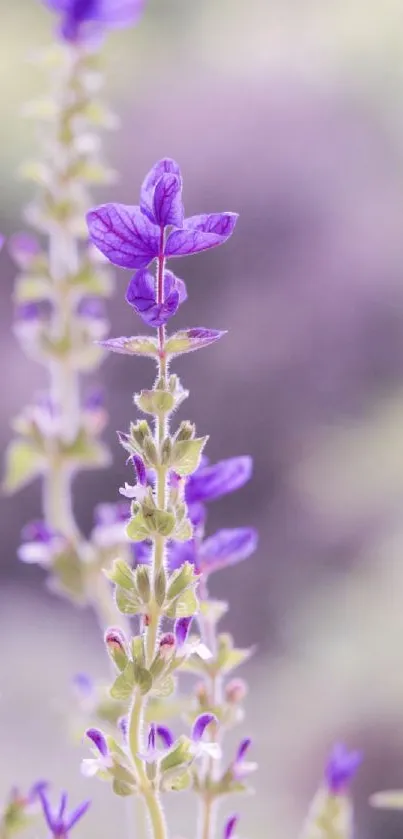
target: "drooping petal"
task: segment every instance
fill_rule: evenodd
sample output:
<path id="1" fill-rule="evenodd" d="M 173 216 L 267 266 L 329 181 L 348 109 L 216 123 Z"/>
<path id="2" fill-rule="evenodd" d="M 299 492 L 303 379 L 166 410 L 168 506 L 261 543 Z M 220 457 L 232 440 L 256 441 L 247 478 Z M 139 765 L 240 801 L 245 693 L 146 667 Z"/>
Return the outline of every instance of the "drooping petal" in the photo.
<path id="1" fill-rule="evenodd" d="M 155 222 L 161 226 L 167 226 L 172 225 L 176 227 L 182 227 L 184 216 L 184 211 L 182 199 L 182 185 L 181 178 L 174 174 L 165 173 L 158 181 L 155 187 L 153 199 L 153 214 Z"/>
<path id="2" fill-rule="evenodd" d="M 246 559 L 256 550 L 258 539 L 257 531 L 252 528 L 239 528 L 235 529 L 222 529 L 212 536 L 205 540 L 200 549 L 199 554 L 199 560 L 204 572 L 209 573 L 227 567 L 234 565 Z"/>
<path id="3" fill-rule="evenodd" d="M 141 186 L 140 203 L 143 213 L 152 221 L 154 221 L 154 194 L 155 188 L 159 180 L 166 174 L 175 175 L 181 183 L 181 174 L 179 166 L 172 158 L 164 158 L 157 162 L 147 174 Z"/>
<path id="4" fill-rule="evenodd" d="M 165 254 L 170 257 L 179 256 L 184 256 L 204 251 L 225 243 L 232 234 L 238 217 L 236 213 L 217 213 L 219 214 L 202 215 L 191 217 L 185 220 L 183 228 L 171 232 L 166 242 L 165 249 Z"/>
<path id="5" fill-rule="evenodd" d="M 191 735 L 192 739 L 196 743 L 200 741 L 203 735 L 206 728 L 212 723 L 217 723 L 217 719 L 215 715 L 211 713 L 206 713 L 199 716 L 195 721 L 193 726 Z"/>
<path id="6" fill-rule="evenodd" d="M 191 623 L 192 623 L 193 617 L 184 617 L 178 618 L 175 622 L 174 631 L 176 642 L 179 648 L 183 647 L 186 641 L 188 636 Z"/>
<path id="7" fill-rule="evenodd" d="M 172 732 L 168 727 L 162 725 L 156 726 L 156 732 L 158 736 L 159 736 L 163 743 L 165 748 L 168 749 L 172 746 L 175 740 L 174 736 Z"/>
<path id="8" fill-rule="evenodd" d="M 105 736 L 103 734 L 99 729 L 91 728 L 86 731 L 86 735 L 92 742 L 103 757 L 105 757 L 108 755 L 109 751 Z"/>
<path id="9" fill-rule="evenodd" d="M 147 474 L 145 465 L 143 460 L 140 455 L 134 454 L 132 457 L 132 461 L 134 466 L 138 482 L 140 485 L 145 486 L 147 482 Z"/>
<path id="10" fill-rule="evenodd" d="M 132 278 L 129 284 L 126 295 L 126 301 L 131 305 L 146 324 L 154 327 L 158 327 L 165 324 L 176 312 L 179 306 L 180 298 L 180 289 L 176 287 L 176 279 L 172 272 L 166 271 L 164 275 L 164 299 L 162 303 L 158 303 L 155 285 L 155 280 L 152 274 L 148 271 L 144 269 L 137 272 Z"/>
<path id="11" fill-rule="evenodd" d="M 241 742 L 237 750 L 235 760 L 235 764 L 244 760 L 246 754 L 250 747 L 252 742 L 251 738 L 244 738 Z"/>
<path id="12" fill-rule="evenodd" d="M 87 215 L 87 222 L 90 238 L 93 243 L 113 264 L 126 268 L 142 268 L 146 266 L 159 254 L 159 231 L 141 211 L 140 207 L 111 203 L 103 205 L 92 210 Z"/>
<path id="13" fill-rule="evenodd" d="M 223 460 L 211 465 L 202 466 L 192 475 L 188 478 L 185 491 L 186 501 L 189 505 L 194 502 L 214 500 L 226 494 L 234 491 L 242 487 L 251 478 L 253 462 L 251 457 L 247 456 L 241 456 Z"/>

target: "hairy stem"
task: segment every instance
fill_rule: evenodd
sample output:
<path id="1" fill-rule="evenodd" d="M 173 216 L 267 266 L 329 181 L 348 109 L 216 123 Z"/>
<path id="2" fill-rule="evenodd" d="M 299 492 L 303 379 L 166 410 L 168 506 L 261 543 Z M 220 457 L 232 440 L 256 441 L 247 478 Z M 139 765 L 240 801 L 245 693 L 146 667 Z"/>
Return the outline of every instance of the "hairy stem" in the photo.
<path id="1" fill-rule="evenodd" d="M 206 789 L 201 795 L 199 809 L 198 832 L 199 839 L 213 839 L 215 832 L 215 825 L 218 807 L 218 802 Z M 200 611 L 197 618 L 203 641 L 215 656 L 217 649 L 216 624 Z M 221 703 L 222 695 L 222 678 L 216 674 L 212 676 L 206 676 L 206 686 L 211 706 L 216 708 Z M 207 756 L 204 771 L 204 780 L 205 786 L 209 787 L 209 781 L 213 781 L 220 771 L 220 762 Z M 208 594 L 206 584 L 201 582 L 199 589 L 199 594 L 202 600 L 208 600 Z M 215 732 L 215 740 L 219 740 L 219 732 Z"/>

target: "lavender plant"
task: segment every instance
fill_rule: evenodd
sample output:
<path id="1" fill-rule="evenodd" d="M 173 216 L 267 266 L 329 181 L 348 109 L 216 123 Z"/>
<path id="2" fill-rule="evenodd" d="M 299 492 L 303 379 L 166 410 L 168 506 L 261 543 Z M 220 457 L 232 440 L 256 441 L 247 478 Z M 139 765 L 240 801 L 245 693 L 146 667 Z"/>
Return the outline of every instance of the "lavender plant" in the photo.
<path id="1" fill-rule="evenodd" d="M 235 647 L 232 637 L 218 628 L 229 605 L 210 596 L 210 575 L 251 557 L 258 538 L 253 528 L 237 527 L 206 536 L 207 504 L 242 487 L 251 478 L 252 462 L 247 455 L 211 464 L 203 453 L 208 437 L 198 437 L 193 423 L 183 420 L 174 429 L 172 416 L 189 395 L 170 366 L 177 356 L 209 346 L 226 333 L 201 327 L 168 333 L 167 325 L 187 298 L 186 284 L 168 268 L 168 260 L 194 254 L 224 244 L 234 231 L 238 215 L 226 212 L 185 217 L 179 164 L 167 157 L 154 165 L 142 183 L 139 205 L 106 204 L 89 211 L 84 225 L 91 183 L 106 184 L 113 178 L 101 155 L 97 130 L 115 122 L 100 98 L 102 83 L 98 53 L 105 30 L 136 22 L 144 0 L 46 0 L 46 5 L 59 14 L 60 47 L 50 61 L 54 98 L 31 105 L 27 112 L 41 123 L 43 161 L 25 166 L 23 172 L 38 183 L 38 193 L 25 214 L 46 245 L 30 234 L 18 234 L 10 245 L 20 272 L 16 284 L 16 332 L 26 353 L 47 368 L 50 388 L 15 421 L 16 437 L 8 451 L 5 487 L 11 493 L 41 474 L 43 486 L 43 518 L 26 526 L 19 558 L 48 568 L 52 588 L 75 600 L 92 604 L 98 613 L 114 675 L 112 685 L 97 687 L 86 673 L 76 675 L 73 685 L 92 754 L 82 761 L 82 774 L 109 782 L 117 796 L 136 796 L 145 806 L 153 839 L 165 839 L 168 833 L 162 794 L 192 790 L 199 798 L 198 839 L 234 839 L 239 816 L 228 814 L 222 827 L 217 826 L 218 805 L 228 795 L 245 791 L 256 764 L 247 759 L 252 740 L 244 737 L 230 759 L 224 757 L 223 736 L 242 720 L 247 684 L 233 674 L 252 652 Z M 81 376 L 97 369 L 105 350 L 153 359 L 158 371 L 153 386 L 134 395 L 134 403 L 144 416 L 118 435 L 134 479 L 120 488 L 121 502 L 98 505 L 90 538 L 81 534 L 74 515 L 72 484 L 78 470 L 107 465 L 110 456 L 100 438 L 107 418 L 98 390 L 82 400 Z M 304 839 L 352 839 L 352 827 L 348 788 L 361 757 L 338 746 L 330 757 L 323 786 L 315 798 L 303 834 Z M 87 811 L 89 800 L 67 813 L 67 793 L 62 793 L 57 809 L 52 809 L 47 783 L 39 782 L 25 796 L 14 788 L 0 818 L 0 839 L 7 839 L 30 823 L 40 805 L 50 837 L 65 839 Z M 108 263 L 134 271 L 125 299 L 145 325 L 157 333 L 105 339 L 108 326 L 103 303 L 113 289 Z M 197 679 L 188 695 L 177 694 L 179 674 L 192 673 Z M 182 719 L 186 730 L 178 736 L 167 724 L 175 716 Z"/>

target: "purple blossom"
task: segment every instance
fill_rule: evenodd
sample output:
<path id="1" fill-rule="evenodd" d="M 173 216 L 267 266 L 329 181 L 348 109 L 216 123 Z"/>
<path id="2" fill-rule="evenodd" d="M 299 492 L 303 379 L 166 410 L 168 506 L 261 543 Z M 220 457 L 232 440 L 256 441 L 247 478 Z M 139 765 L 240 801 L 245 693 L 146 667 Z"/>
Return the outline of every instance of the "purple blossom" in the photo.
<path id="1" fill-rule="evenodd" d="M 8 248 L 10 255 L 19 268 L 23 270 L 28 269 L 37 258 L 41 252 L 41 248 L 38 239 L 33 235 L 23 232 L 15 234 L 11 237 L 8 243 Z"/>
<path id="2" fill-rule="evenodd" d="M 91 728 L 86 731 L 86 735 L 90 740 L 94 747 L 93 752 L 95 756 L 91 758 L 85 758 L 82 760 L 81 767 L 82 774 L 87 777 L 94 777 L 100 771 L 106 771 L 112 767 L 113 762 L 105 736 L 99 729 Z"/>
<path id="3" fill-rule="evenodd" d="M 184 219 L 184 214 L 181 194 L 182 190 L 182 181 L 178 164 L 172 160 L 167 158 L 157 162 L 147 175 L 141 188 L 140 205 L 131 206 L 113 203 L 103 205 L 90 211 L 87 215 L 89 234 L 93 243 L 112 263 L 121 267 L 139 269 L 144 268 L 157 257 L 171 257 L 182 256 L 203 251 L 224 243 L 232 235 L 237 219 L 237 214 L 231 213 L 205 214 Z M 173 227 L 166 239 L 164 231 L 166 227 Z"/>
<path id="4" fill-rule="evenodd" d="M 108 748 L 107 743 L 105 737 L 101 731 L 97 729 L 93 728 L 86 731 L 86 735 L 92 742 L 101 755 L 104 757 L 108 754 Z"/>
<path id="5" fill-rule="evenodd" d="M 92 412 L 103 411 L 105 407 L 105 394 L 103 389 L 99 388 L 95 388 L 85 397 L 85 410 L 92 413 Z"/>
<path id="6" fill-rule="evenodd" d="M 362 754 L 357 751 L 350 751 L 342 744 L 336 744 L 331 753 L 325 771 L 325 780 L 330 793 L 333 795 L 339 795 L 344 793 L 351 782 L 358 768 L 362 761 Z"/>
<path id="7" fill-rule="evenodd" d="M 191 617 L 180 617 L 175 622 L 174 629 L 174 633 L 177 646 L 180 648 L 184 646 L 187 640 L 190 628 L 193 618 Z"/>
<path id="8" fill-rule="evenodd" d="M 104 320 L 106 316 L 105 303 L 97 297 L 86 296 L 81 299 L 77 307 L 77 314 L 81 317 L 96 320 Z"/>
<path id="9" fill-rule="evenodd" d="M 147 325 L 154 327 L 158 327 L 165 324 L 177 311 L 179 306 L 187 297 L 185 283 L 169 271 L 164 271 L 164 291 L 162 304 L 157 302 L 157 292 L 155 278 L 148 270 L 143 269 L 136 272 L 129 284 L 126 295 L 126 300 Z"/>
<path id="10" fill-rule="evenodd" d="M 258 539 L 257 531 L 251 528 L 238 528 L 236 529 L 222 529 L 204 541 L 201 546 L 198 556 L 198 565 L 201 572 L 205 574 L 209 574 L 223 568 L 232 566 L 250 557 L 252 553 L 256 550 Z"/>
<path id="11" fill-rule="evenodd" d="M 224 827 L 223 835 L 223 839 L 233 839 L 235 830 L 239 820 L 239 816 L 234 814 L 227 821 Z"/>
<path id="12" fill-rule="evenodd" d="M 38 564 L 46 566 L 51 564 L 54 557 L 62 551 L 66 544 L 65 538 L 60 534 L 51 528 L 43 520 L 37 520 L 29 523 L 24 527 L 21 534 L 23 542 L 18 551 L 18 558 L 23 562 L 30 564 Z"/>
<path id="13" fill-rule="evenodd" d="M 77 42 L 86 39 L 87 35 L 110 28 L 117 28 L 129 26 L 137 22 L 144 8 L 145 0 L 44 0 L 45 4 L 52 10 L 61 14 L 60 33 L 63 39 L 69 42 Z"/>
<path id="14" fill-rule="evenodd" d="M 190 504 L 215 500 L 242 487 L 250 479 L 252 472 L 252 458 L 248 456 L 241 456 L 220 461 L 215 464 L 203 463 L 194 474 L 188 478 L 185 491 L 186 502 Z"/>
<path id="15" fill-rule="evenodd" d="M 194 723 L 192 729 L 191 737 L 194 742 L 197 743 L 201 740 L 206 729 L 211 723 L 217 723 L 218 721 L 214 714 L 210 713 L 204 713 L 197 718 Z"/>
<path id="16" fill-rule="evenodd" d="M 95 698 L 95 688 L 93 680 L 85 673 L 78 673 L 73 677 L 72 682 L 73 688 L 79 700 L 86 702 Z"/>
<path id="17" fill-rule="evenodd" d="M 151 723 L 149 727 L 147 742 L 147 749 L 145 753 L 139 756 L 147 763 L 153 763 L 163 757 L 166 751 L 167 751 L 171 748 L 175 741 L 174 735 L 168 727 Z M 157 737 L 159 737 L 163 745 L 163 749 L 159 749 L 157 745 Z"/>
<path id="18" fill-rule="evenodd" d="M 42 805 L 43 812 L 46 822 L 51 834 L 54 839 L 67 839 L 70 831 L 86 813 L 91 803 L 87 800 L 77 807 L 71 813 L 67 814 L 67 793 L 63 792 L 60 799 L 59 807 L 54 812 L 51 808 L 47 794 L 43 786 L 38 791 L 38 796 Z"/>
<path id="19" fill-rule="evenodd" d="M 241 742 L 237 750 L 234 760 L 231 765 L 231 771 L 235 780 L 241 781 L 250 774 L 255 771 L 257 767 L 257 763 L 244 760 L 252 743 L 251 738 L 244 738 Z"/>
<path id="20" fill-rule="evenodd" d="M 143 460 L 140 455 L 135 454 L 131 457 L 136 474 L 138 483 L 143 486 L 146 486 L 147 482 L 147 473 L 145 465 Z"/>
<path id="21" fill-rule="evenodd" d="M 28 303 L 21 303 L 16 307 L 15 312 L 15 318 L 17 322 L 24 323 L 35 323 L 41 319 L 41 307 L 39 302 L 30 302 Z"/>

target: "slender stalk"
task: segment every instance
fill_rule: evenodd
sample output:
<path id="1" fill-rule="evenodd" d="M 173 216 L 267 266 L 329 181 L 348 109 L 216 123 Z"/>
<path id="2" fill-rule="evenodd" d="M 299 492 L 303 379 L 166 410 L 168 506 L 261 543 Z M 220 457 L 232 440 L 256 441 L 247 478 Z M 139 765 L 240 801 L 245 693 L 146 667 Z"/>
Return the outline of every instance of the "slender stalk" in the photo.
<path id="1" fill-rule="evenodd" d="M 143 762 L 139 756 L 141 749 L 141 739 L 146 698 L 138 691 L 135 696 L 130 715 L 129 726 L 129 745 L 133 761 L 136 768 L 141 790 L 147 809 L 154 839 L 166 839 L 166 825 L 163 811 L 158 794 L 147 777 Z M 153 595 L 150 603 L 148 619 L 148 625 L 145 630 L 146 664 L 150 665 L 156 652 L 161 618 L 161 610 Z M 152 583 L 154 584 L 157 575 L 164 565 L 166 540 L 163 535 L 155 536 L 152 569 Z M 166 506 L 167 488 L 167 471 L 165 467 L 159 466 L 156 471 L 156 499 L 158 508 L 164 510 Z M 156 279 L 158 303 L 162 303 L 164 298 L 163 278 L 164 274 L 164 232 L 161 228 L 160 251 L 157 264 L 157 275 Z M 165 329 L 162 325 L 158 330 L 159 346 L 158 378 L 167 374 L 167 366 L 165 352 Z M 156 418 L 154 433 L 154 439 L 159 451 L 167 430 L 167 422 L 164 415 L 159 414 Z"/>
<path id="2" fill-rule="evenodd" d="M 199 839 L 213 839 L 215 832 L 215 827 L 218 808 L 218 802 L 208 791 L 204 791 L 201 796 L 199 808 L 198 831 Z M 213 654 L 217 653 L 216 624 L 200 612 L 197 619 L 203 641 Z M 210 703 L 213 708 L 220 705 L 222 698 L 222 678 L 216 674 L 211 676 L 206 676 L 206 687 L 208 692 Z M 207 756 L 204 771 L 204 781 L 214 780 L 220 771 L 220 761 Z M 208 600 L 208 595 L 206 583 L 202 579 L 199 588 L 199 595 L 202 600 Z M 220 731 L 214 733 L 214 740 L 219 741 Z"/>

